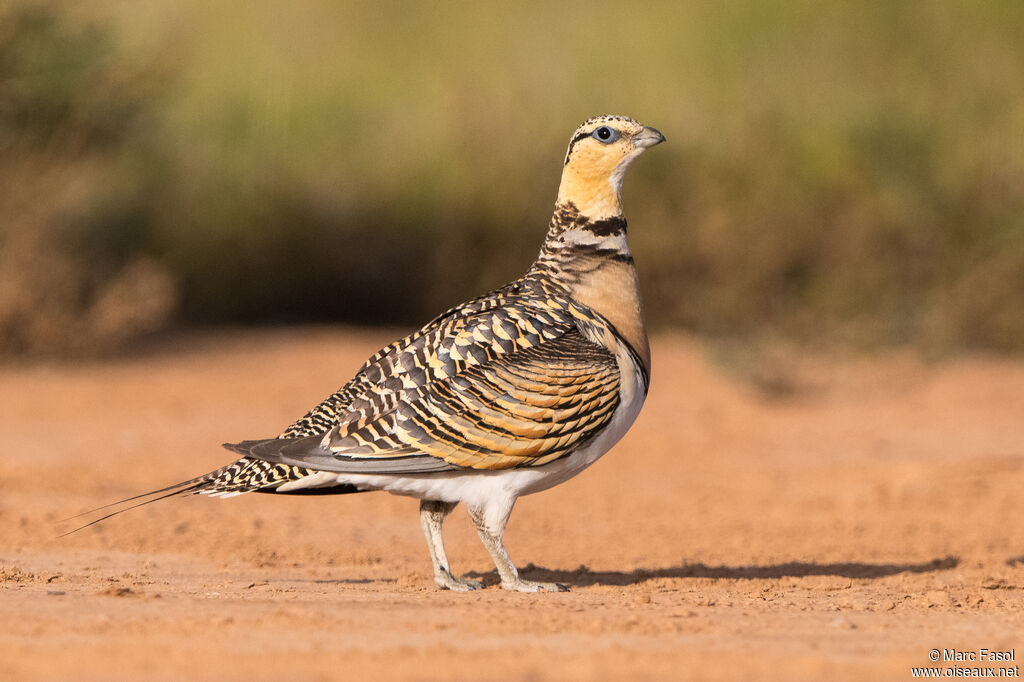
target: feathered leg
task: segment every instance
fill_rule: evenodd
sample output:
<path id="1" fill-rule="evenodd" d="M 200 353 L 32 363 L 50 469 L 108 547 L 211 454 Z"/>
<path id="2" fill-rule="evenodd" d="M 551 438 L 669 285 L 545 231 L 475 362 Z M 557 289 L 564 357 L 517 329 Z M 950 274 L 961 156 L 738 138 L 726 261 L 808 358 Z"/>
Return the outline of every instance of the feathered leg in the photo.
<path id="1" fill-rule="evenodd" d="M 523 592 L 558 591 L 567 591 L 568 587 L 560 584 L 529 581 L 520 578 L 517 569 L 508 554 L 503 543 L 503 534 L 515 500 L 511 499 L 506 501 L 491 501 L 484 505 L 469 507 L 469 514 L 485 547 L 491 556 L 494 562 L 501 580 L 501 587 L 507 590 Z"/>
<path id="2" fill-rule="evenodd" d="M 469 591 L 484 588 L 483 582 L 457 578 L 451 573 L 443 544 L 442 527 L 445 518 L 457 504 L 430 500 L 420 500 L 420 520 L 427 542 L 434 570 L 434 581 L 439 588 L 455 591 Z"/>

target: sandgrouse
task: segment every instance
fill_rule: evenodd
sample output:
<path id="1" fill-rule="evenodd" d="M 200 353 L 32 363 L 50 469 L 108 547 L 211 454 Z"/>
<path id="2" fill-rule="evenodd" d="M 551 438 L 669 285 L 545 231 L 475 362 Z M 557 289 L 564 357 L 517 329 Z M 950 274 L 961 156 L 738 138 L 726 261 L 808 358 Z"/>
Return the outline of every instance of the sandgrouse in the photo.
<path id="1" fill-rule="evenodd" d="M 419 330 L 371 356 L 351 380 L 276 437 L 224 445 L 242 458 L 204 476 L 124 501 L 142 500 L 129 508 L 181 493 L 226 497 L 254 491 L 281 494 L 350 493 L 379 490 L 420 499 L 420 515 L 437 587 L 461 591 L 479 589 L 482 583 L 453 575 L 443 546 L 442 521 L 462 501 L 494 563 L 504 589 L 520 591 L 565 590 L 563 585 L 522 580 L 503 544 L 504 530 L 517 497 L 545 490 L 574 476 L 604 454 L 626 433 L 640 411 L 649 384 L 650 356 L 633 259 L 628 245 L 620 198 L 624 171 L 647 148 L 665 141 L 659 131 L 622 116 L 599 116 L 586 121 L 573 134 L 566 154 L 555 209 L 538 259 L 521 278 L 445 312 Z"/>

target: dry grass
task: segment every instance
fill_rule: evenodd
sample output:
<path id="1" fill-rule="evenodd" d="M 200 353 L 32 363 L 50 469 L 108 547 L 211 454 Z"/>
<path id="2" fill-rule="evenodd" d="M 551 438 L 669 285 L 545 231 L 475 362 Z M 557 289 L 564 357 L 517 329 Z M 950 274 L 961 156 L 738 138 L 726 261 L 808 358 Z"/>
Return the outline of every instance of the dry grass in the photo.
<path id="1" fill-rule="evenodd" d="M 624 13 L 621 4 L 305 3 L 299 8 L 265 3 L 109 1 L 88 11 L 53 10 L 56 59 L 33 71 L 39 28 L 3 19 L 7 35 L 37 31 L 34 41 L 2 41 L 0 102 L 23 115 L 1 118 L 4 173 L 29 179 L 0 196 L 8 222 L 0 239 L 0 256 L 34 272 L 58 251 L 87 274 L 63 306 L 81 317 L 115 274 L 143 257 L 171 285 L 185 322 L 324 320 L 413 323 L 523 271 L 535 252 L 553 200 L 565 138 L 580 120 L 597 112 L 627 113 L 664 130 L 670 141 L 639 163 L 626 186 L 627 209 L 651 319 L 717 336 L 781 335 L 798 343 L 921 344 L 931 349 L 1024 349 L 1024 109 L 1023 6 L 1016 2 L 964 3 L 656 3 Z M 68 106 L 11 99 L 12 85 L 41 78 Z M 18 232 L 38 233 L 41 220 L 53 234 L 26 257 L 14 250 Z M 77 145 L 81 122 L 105 132 L 98 147 Z M 55 179 L 43 193 L 23 168 L 38 166 Z M 0 340 L 19 324 L 0 306 Z M 172 321 L 165 302 L 145 329 Z M 60 48 L 70 34 L 84 46 L 76 53 Z M 52 315 L 33 303 L 20 315 Z"/>

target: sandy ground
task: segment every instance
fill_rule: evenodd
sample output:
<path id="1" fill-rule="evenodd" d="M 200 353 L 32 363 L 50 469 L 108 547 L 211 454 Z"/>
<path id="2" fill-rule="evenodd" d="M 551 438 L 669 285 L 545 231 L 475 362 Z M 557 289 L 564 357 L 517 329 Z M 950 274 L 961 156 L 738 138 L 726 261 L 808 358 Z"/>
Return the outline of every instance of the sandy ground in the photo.
<path id="1" fill-rule="evenodd" d="M 519 500 L 506 538 L 511 554 L 530 578 L 569 583 L 567 594 L 511 594 L 494 587 L 497 578 L 462 509 L 453 514 L 446 533 L 454 570 L 482 577 L 493 586 L 474 594 L 435 591 L 413 500 L 381 494 L 304 498 L 252 495 L 224 501 L 195 497 L 165 500 L 59 540 L 54 522 L 75 512 L 212 470 L 230 459 L 218 443 L 272 435 L 345 380 L 363 359 L 393 335 L 385 331 L 307 330 L 188 337 L 128 359 L 83 364 L 0 367 L 0 679 L 286 679 L 911 679 L 911 666 L 929 666 L 930 649 L 1014 651 L 1015 662 L 944 663 L 940 666 L 1017 666 L 1024 650 L 1024 362 L 970 358 L 929 366 L 906 354 L 869 359 L 804 359 L 787 369 L 792 390 L 770 397 L 711 362 L 698 344 L 677 335 L 654 339 L 654 380 L 647 406 L 630 435 L 597 465 L 557 489 Z"/>

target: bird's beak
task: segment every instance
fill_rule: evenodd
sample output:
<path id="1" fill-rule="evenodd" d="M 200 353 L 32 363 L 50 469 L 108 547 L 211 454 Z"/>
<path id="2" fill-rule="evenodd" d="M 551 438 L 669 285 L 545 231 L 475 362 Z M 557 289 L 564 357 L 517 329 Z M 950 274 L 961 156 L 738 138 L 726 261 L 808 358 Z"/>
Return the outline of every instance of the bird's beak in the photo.
<path id="1" fill-rule="evenodd" d="M 635 135 L 632 140 L 634 145 L 639 148 L 646 148 L 651 147 L 665 141 L 664 135 L 656 129 L 646 126 L 643 130 Z"/>

